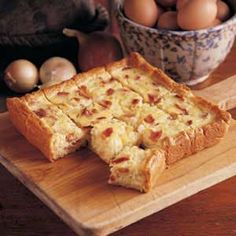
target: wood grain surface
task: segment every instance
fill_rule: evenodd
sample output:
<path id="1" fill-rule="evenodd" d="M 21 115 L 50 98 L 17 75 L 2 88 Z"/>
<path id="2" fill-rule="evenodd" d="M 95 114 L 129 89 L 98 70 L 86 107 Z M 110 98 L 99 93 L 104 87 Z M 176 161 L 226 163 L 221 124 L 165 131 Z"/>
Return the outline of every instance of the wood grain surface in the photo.
<path id="1" fill-rule="evenodd" d="M 0 116 L 0 162 L 15 176 L 48 206 L 73 229 L 80 235 L 106 235 L 130 224 L 149 215 L 161 210 L 179 201 L 200 191 L 226 179 L 236 174 L 236 136 L 236 121 L 232 122 L 231 126 L 227 135 L 220 143 L 213 147 L 202 151 L 171 166 L 166 170 L 159 180 L 155 188 L 147 194 L 142 194 L 136 191 L 109 185 L 107 184 L 108 168 L 102 161 L 86 148 L 82 150 L 72 154 L 68 157 L 54 163 L 47 162 L 43 155 L 25 140 L 24 137 L 17 132 L 9 120 L 8 113 L 2 113 Z"/>

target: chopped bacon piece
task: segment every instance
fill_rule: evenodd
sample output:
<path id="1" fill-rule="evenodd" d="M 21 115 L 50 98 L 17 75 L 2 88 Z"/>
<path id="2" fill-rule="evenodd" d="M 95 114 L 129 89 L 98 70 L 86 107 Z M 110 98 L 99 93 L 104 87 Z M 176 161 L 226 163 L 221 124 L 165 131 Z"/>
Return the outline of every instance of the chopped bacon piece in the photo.
<path id="1" fill-rule="evenodd" d="M 175 104 L 175 107 L 182 111 L 183 116 L 184 115 L 188 115 L 189 114 L 187 110 L 188 109 L 186 109 L 182 107 L 178 104 Z"/>
<path id="2" fill-rule="evenodd" d="M 84 85 L 82 85 L 79 90 L 78 92 L 80 93 L 78 94 L 86 98 L 90 98 L 89 93 L 88 95 L 87 87 Z"/>
<path id="3" fill-rule="evenodd" d="M 114 164 L 118 164 L 122 162 L 130 160 L 129 159 L 129 157 L 125 156 L 121 157 L 120 157 L 114 160 L 113 159 L 111 163 Z"/>
<path id="4" fill-rule="evenodd" d="M 93 108 L 92 111 L 92 113 L 97 113 L 97 109 Z"/>
<path id="5" fill-rule="evenodd" d="M 184 99 L 183 95 L 176 94 L 175 97 L 181 100 L 182 101 L 184 101 Z"/>
<path id="6" fill-rule="evenodd" d="M 104 130 L 102 134 L 103 134 L 104 137 L 110 137 L 113 132 L 113 129 L 112 128 L 108 128 Z"/>
<path id="7" fill-rule="evenodd" d="M 110 180 L 108 181 L 115 182 L 116 179 L 115 178 L 112 174 L 109 179 Z"/>
<path id="8" fill-rule="evenodd" d="M 129 169 L 127 168 L 119 168 L 117 171 L 121 173 L 129 173 Z"/>
<path id="9" fill-rule="evenodd" d="M 66 96 L 70 93 L 66 92 L 58 92 L 57 95 L 60 96 Z"/>
<path id="10" fill-rule="evenodd" d="M 108 96 L 113 94 L 114 93 L 114 89 L 110 88 L 106 91 L 106 93 Z"/>
<path id="11" fill-rule="evenodd" d="M 80 98 L 76 97 L 74 97 L 73 100 L 77 102 L 81 101 L 80 100 Z"/>
<path id="12" fill-rule="evenodd" d="M 35 113 L 35 114 L 41 118 L 48 116 L 47 115 L 47 111 L 44 109 L 41 108 L 33 112 Z"/>
<path id="13" fill-rule="evenodd" d="M 134 79 L 139 80 L 141 79 L 141 76 L 135 76 L 137 77 Z"/>
<path id="14" fill-rule="evenodd" d="M 188 125 L 192 125 L 193 121 L 192 120 L 188 120 L 187 123 Z"/>
<path id="15" fill-rule="evenodd" d="M 162 131 L 151 131 L 150 138 L 151 140 L 155 142 L 161 137 L 162 133 Z"/>
<path id="16" fill-rule="evenodd" d="M 100 104 L 100 105 L 105 108 L 109 108 L 112 104 L 112 102 L 108 100 L 104 100 L 98 103 Z"/>
<path id="17" fill-rule="evenodd" d="M 151 124 L 154 123 L 155 120 L 151 114 L 150 114 L 146 117 L 145 117 L 144 121 L 147 123 Z"/>
<path id="18" fill-rule="evenodd" d="M 161 98 L 154 95 L 148 94 L 148 99 L 151 105 L 152 104 L 156 104 L 160 102 L 161 100 Z"/>
<path id="19" fill-rule="evenodd" d="M 71 134 L 66 135 L 66 141 L 68 142 L 72 142 L 73 141 L 75 137 L 73 133 L 69 133 Z"/>
<path id="20" fill-rule="evenodd" d="M 127 69 L 131 69 L 133 68 L 129 66 L 125 66 L 127 67 L 122 68 L 122 71 L 129 70 Z"/>
<path id="21" fill-rule="evenodd" d="M 138 104 L 140 100 L 138 99 L 133 99 L 132 102 L 133 105 L 137 105 Z"/>
<path id="22" fill-rule="evenodd" d="M 111 78 L 110 78 L 108 82 L 110 83 L 115 81 L 117 80 L 113 77 Z"/>
<path id="23" fill-rule="evenodd" d="M 124 76 L 127 80 L 129 77 L 129 75 L 127 74 Z"/>
<path id="24" fill-rule="evenodd" d="M 169 119 L 172 120 L 176 120 L 178 118 L 178 114 L 174 113 L 171 113 Z"/>
<path id="25" fill-rule="evenodd" d="M 82 112 L 82 115 L 88 116 L 92 116 L 93 114 L 94 113 L 90 110 L 86 108 L 84 108 Z"/>

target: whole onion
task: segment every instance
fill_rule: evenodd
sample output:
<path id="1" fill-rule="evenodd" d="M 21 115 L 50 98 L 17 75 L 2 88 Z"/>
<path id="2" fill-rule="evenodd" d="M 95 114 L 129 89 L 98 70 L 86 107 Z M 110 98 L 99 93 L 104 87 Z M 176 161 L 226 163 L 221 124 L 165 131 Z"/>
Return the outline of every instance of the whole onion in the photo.
<path id="1" fill-rule="evenodd" d="M 63 81 L 67 80 L 71 78 L 77 73 L 75 68 L 72 63 L 68 60 L 64 58 L 60 57 L 52 57 L 45 61 L 40 68 L 39 73 L 40 81 L 41 81 L 43 85 L 41 86 L 44 87 L 49 86 L 53 84 L 59 83 L 62 81 Z"/>
<path id="2" fill-rule="evenodd" d="M 19 93 L 23 93 L 28 92 L 35 88 L 37 83 L 38 83 L 38 71 L 35 65 L 30 62 L 30 61 L 22 59 L 19 59 L 9 64 L 4 73 L 4 80 L 6 84 L 11 90 Z"/>

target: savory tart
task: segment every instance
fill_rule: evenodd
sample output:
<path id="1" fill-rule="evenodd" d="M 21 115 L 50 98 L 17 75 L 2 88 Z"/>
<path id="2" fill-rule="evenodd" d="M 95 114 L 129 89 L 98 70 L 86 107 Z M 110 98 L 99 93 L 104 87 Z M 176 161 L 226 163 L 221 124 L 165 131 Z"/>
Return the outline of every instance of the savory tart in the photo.
<path id="1" fill-rule="evenodd" d="M 7 104 L 11 120 L 18 130 L 50 160 L 56 160 L 79 148 L 85 141 L 89 142 L 89 147 L 103 160 L 111 165 L 111 174 L 109 182 L 115 184 L 137 189 L 141 191 L 148 191 L 155 183 L 157 178 L 164 168 L 165 164 L 169 165 L 183 158 L 219 142 L 227 131 L 231 117 L 229 113 L 220 109 L 215 105 L 193 94 L 188 88 L 173 81 L 159 69 L 152 66 L 148 63 L 137 53 L 132 53 L 127 57 L 120 61 L 79 74 L 72 79 L 20 98 L 11 98 L 7 100 Z"/>

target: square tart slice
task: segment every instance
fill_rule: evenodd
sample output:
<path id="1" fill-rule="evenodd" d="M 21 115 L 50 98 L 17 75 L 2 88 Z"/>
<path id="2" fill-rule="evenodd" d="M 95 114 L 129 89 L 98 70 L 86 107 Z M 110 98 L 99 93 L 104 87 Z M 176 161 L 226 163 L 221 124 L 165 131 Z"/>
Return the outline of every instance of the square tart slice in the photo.
<path id="1" fill-rule="evenodd" d="M 72 79 L 45 89 L 43 91 L 46 97 L 54 104 L 60 109 L 75 122 L 78 126 L 83 127 L 89 127 L 93 125 L 98 119 L 104 118 L 111 117 L 111 115 L 107 108 L 101 105 L 95 103 L 92 98 L 88 91 L 86 87 L 79 88 L 76 83 L 73 79 Z"/>
<path id="2" fill-rule="evenodd" d="M 54 105 L 49 102 L 45 97 L 41 90 L 37 92 L 32 94 L 25 95 L 25 96 L 21 98 L 16 98 L 8 99 L 7 104 L 9 111 L 10 116 L 13 123 L 17 128 L 27 139 L 31 143 L 41 150 L 47 158 L 51 161 L 55 160 L 68 154 L 76 150 L 82 145 L 86 138 L 86 131 L 78 127 L 59 109 Z"/>
<path id="3" fill-rule="evenodd" d="M 131 56 L 123 60 L 107 66 L 107 70 L 113 78 L 117 79 L 123 86 L 128 88 L 139 94 L 139 95 L 143 97 L 144 101 L 149 103 L 153 105 L 157 104 L 163 96 L 168 93 L 168 89 L 160 83 L 159 84 L 156 78 L 160 76 L 153 71 L 147 63 L 141 63 L 143 62 L 140 58 L 140 56 L 136 56 L 136 54 L 131 54 Z"/>
<path id="4" fill-rule="evenodd" d="M 133 128 L 124 122 L 116 119 L 104 119 L 97 122 L 94 126 L 91 131 L 91 138 L 90 142 L 91 148 L 99 157 L 107 163 L 108 163 L 126 146 L 139 145 L 140 141 L 139 133 L 135 132 Z"/>
<path id="5" fill-rule="evenodd" d="M 78 86 L 79 90 L 85 91 L 89 96 L 93 98 L 94 101 L 101 100 L 100 96 L 101 97 L 110 96 L 115 91 L 118 89 L 122 88 L 122 84 L 113 78 L 111 76 L 105 69 L 104 67 L 99 67 L 94 69 L 87 71 L 89 72 L 82 73 L 74 77 L 73 79 L 77 86 Z"/>
<path id="6" fill-rule="evenodd" d="M 157 178 L 161 175 L 164 170 L 166 166 L 165 161 L 165 155 L 162 150 L 148 149 L 144 150 L 136 146 L 131 147 L 126 147 L 111 161 L 110 166 L 110 171 L 111 173 L 109 179 L 109 183 L 111 184 L 123 186 L 127 188 L 131 188 L 136 189 L 142 192 L 147 192 L 156 184 Z"/>

